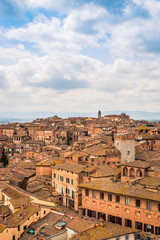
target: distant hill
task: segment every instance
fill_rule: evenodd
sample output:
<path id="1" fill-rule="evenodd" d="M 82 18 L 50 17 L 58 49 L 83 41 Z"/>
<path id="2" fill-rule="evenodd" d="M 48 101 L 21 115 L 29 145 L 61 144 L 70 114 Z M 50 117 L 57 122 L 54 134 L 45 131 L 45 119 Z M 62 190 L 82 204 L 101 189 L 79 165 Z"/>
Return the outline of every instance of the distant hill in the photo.
<path id="1" fill-rule="evenodd" d="M 63 112 L 65 113 L 55 112 L 44 111 L 40 112 L 1 112 L 0 115 L 0 121 L 1 123 L 14 122 L 23 122 L 32 121 L 37 118 L 44 118 L 51 117 L 56 115 L 59 117 L 65 118 L 70 117 L 97 117 L 98 115 L 98 111 L 96 112 Z M 129 115 L 132 119 L 139 120 L 151 120 L 149 121 L 159 120 L 160 122 L 160 112 L 154 112 L 136 111 L 102 111 L 102 116 L 103 116 L 111 114 L 120 114 L 123 112 L 124 112 Z"/>

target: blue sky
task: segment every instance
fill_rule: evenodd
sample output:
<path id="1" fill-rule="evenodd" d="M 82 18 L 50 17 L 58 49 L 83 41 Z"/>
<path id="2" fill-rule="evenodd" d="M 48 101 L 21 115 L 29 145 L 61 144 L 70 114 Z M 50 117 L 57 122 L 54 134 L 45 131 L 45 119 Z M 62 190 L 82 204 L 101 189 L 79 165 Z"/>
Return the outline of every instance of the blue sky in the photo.
<path id="1" fill-rule="evenodd" d="M 160 1 L 156 0 L 118 0 L 114 1 L 106 0 L 83 0 L 79 1 L 73 0 L 0 0 L 0 99 L 3 104 L 1 104 L 0 111 L 31 111 L 84 112 L 102 110 L 134 110 L 159 111 L 160 94 L 160 44 Z"/>

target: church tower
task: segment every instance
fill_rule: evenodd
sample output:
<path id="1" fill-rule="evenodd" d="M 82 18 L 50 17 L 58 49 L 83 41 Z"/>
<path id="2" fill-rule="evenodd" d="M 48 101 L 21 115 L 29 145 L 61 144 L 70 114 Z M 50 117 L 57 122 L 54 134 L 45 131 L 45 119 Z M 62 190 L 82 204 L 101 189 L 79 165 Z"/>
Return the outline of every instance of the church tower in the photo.
<path id="1" fill-rule="evenodd" d="M 99 109 L 98 114 L 98 119 L 102 118 L 101 117 L 101 111 Z"/>

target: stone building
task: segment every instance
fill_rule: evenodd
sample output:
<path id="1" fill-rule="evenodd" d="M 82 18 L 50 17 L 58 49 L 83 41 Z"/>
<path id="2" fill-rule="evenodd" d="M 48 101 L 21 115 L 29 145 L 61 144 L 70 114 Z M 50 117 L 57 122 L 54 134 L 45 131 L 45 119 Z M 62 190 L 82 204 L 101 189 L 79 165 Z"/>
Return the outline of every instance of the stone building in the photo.
<path id="1" fill-rule="evenodd" d="M 143 231 L 145 235 L 158 240 L 158 235 L 160 235 L 160 192 L 158 189 L 158 181 L 156 182 L 156 186 L 148 188 L 145 183 L 143 177 L 141 185 L 141 180 L 139 183 L 131 185 L 115 182 L 109 182 L 105 180 L 98 180 L 86 183 L 79 185 L 82 189 L 82 214 L 87 216 L 105 220 L 105 221 L 115 223 L 126 227 L 135 228 Z"/>
<path id="2" fill-rule="evenodd" d="M 54 186 L 56 191 L 56 192 L 60 193 L 62 197 L 63 205 L 73 209 L 78 212 L 78 208 L 81 204 L 81 193 L 78 186 L 82 181 L 82 171 L 85 167 L 86 166 L 75 163 L 64 163 L 66 164 L 61 164 L 53 167 L 52 174 L 52 186 Z"/>
<path id="3" fill-rule="evenodd" d="M 135 138 L 134 134 L 124 133 L 126 134 L 119 134 L 115 135 L 114 140 L 115 138 L 115 146 L 121 153 L 121 161 L 122 163 L 125 162 L 135 161 Z"/>

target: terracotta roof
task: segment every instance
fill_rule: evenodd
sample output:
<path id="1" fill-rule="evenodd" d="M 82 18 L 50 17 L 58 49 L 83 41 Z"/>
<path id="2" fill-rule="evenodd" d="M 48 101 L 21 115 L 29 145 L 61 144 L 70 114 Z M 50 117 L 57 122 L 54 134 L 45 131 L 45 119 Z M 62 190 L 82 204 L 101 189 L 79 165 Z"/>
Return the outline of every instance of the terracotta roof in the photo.
<path id="1" fill-rule="evenodd" d="M 35 140 L 29 139 L 31 140 L 24 141 L 23 144 L 44 144 L 44 141 L 40 140 Z"/>
<path id="2" fill-rule="evenodd" d="M 153 166 L 148 169 L 157 173 L 160 173 L 160 166 Z"/>
<path id="3" fill-rule="evenodd" d="M 14 126 L 12 125 L 13 126 L 9 125 L 0 125 L 0 129 L 14 129 Z"/>
<path id="4" fill-rule="evenodd" d="M 33 160 L 23 160 L 17 165 L 17 169 L 30 169 L 28 168 L 32 169 L 35 169 L 35 161 Z"/>
<path id="5" fill-rule="evenodd" d="M 137 160 L 137 161 L 130 162 L 119 164 L 122 166 L 134 167 L 139 168 L 145 168 L 143 169 L 148 168 L 151 166 L 151 163 L 144 161 Z"/>
<path id="6" fill-rule="evenodd" d="M 140 232 L 140 230 L 124 227 L 113 224 L 105 223 L 103 227 L 101 226 L 95 226 L 85 231 L 80 234 L 74 235 L 76 236 L 71 237 L 72 240 L 91 240 L 89 239 L 96 240 L 100 240 L 113 238 L 117 237 L 134 233 L 136 233 Z"/>
<path id="7" fill-rule="evenodd" d="M 21 198 L 10 200 L 10 202 L 14 209 L 20 208 L 22 204 L 24 204 L 27 200 L 28 202 L 28 198 L 26 196 L 25 198 Z"/>
<path id="8" fill-rule="evenodd" d="M 95 224 L 93 221 L 85 220 L 84 218 L 82 219 L 81 217 L 77 217 L 69 223 L 67 224 L 67 228 L 71 229 L 78 233 L 79 233 L 86 230 Z"/>
<path id="9" fill-rule="evenodd" d="M 147 187 L 156 187 L 160 186 L 160 177 L 156 177 L 148 176 L 146 177 L 141 180 L 140 181 L 139 183 Z"/>
<path id="10" fill-rule="evenodd" d="M 60 169 L 72 172 L 77 173 L 81 172 L 85 167 L 86 166 L 75 163 L 64 163 L 66 164 L 62 164 L 54 166 L 53 169 L 55 169 L 59 170 Z"/>
<path id="11" fill-rule="evenodd" d="M 11 211 L 9 207 L 7 206 L 0 206 L 0 214 L 1 216 L 3 212 L 4 215 L 10 215 L 11 213 Z"/>
<path id="12" fill-rule="evenodd" d="M 106 156 L 108 154 L 115 154 L 119 153 L 119 150 L 115 149 L 115 147 L 111 146 L 107 145 L 109 144 L 104 144 L 100 143 L 102 144 L 95 145 L 87 148 L 83 150 L 85 152 L 91 155 L 98 156 Z"/>
<path id="13" fill-rule="evenodd" d="M 2 193 L 6 194 L 10 199 L 25 198 L 27 197 L 22 193 L 21 193 L 18 191 L 17 191 L 9 186 L 6 186 L 2 191 Z"/>
<path id="14" fill-rule="evenodd" d="M 78 151 L 75 151 L 73 152 L 68 155 L 67 154 L 67 158 L 69 156 L 74 156 L 81 157 L 88 156 L 88 154 L 87 153 Z"/>
<path id="15" fill-rule="evenodd" d="M 83 170 L 83 172 L 90 172 L 95 171 L 97 167 L 92 165 Z"/>
<path id="16" fill-rule="evenodd" d="M 92 181 L 88 183 L 84 183 L 79 185 L 79 187 L 95 190 L 101 191 L 118 194 L 126 196 L 134 197 L 151 200 L 160 202 L 160 192 L 156 192 L 146 189 L 141 185 L 139 184 L 129 185 L 121 183 L 112 183 L 102 179 L 103 180 L 98 180 Z"/>
<path id="17" fill-rule="evenodd" d="M 148 161 L 153 160 L 159 159 L 160 161 L 160 152 L 152 151 L 143 151 L 139 153 L 138 152 L 135 156 L 135 159 L 140 160 L 150 160 Z"/>
<path id="18" fill-rule="evenodd" d="M 107 148 L 107 145 L 105 144 L 97 144 L 99 145 L 95 145 L 87 148 L 82 151 L 86 152 L 87 154 L 96 155 L 100 155 L 100 150 L 101 151 L 105 148 Z M 104 150 L 101 154 L 103 155 L 107 155 L 104 153 Z"/>
<path id="19" fill-rule="evenodd" d="M 120 169 L 116 169 L 116 168 L 114 169 L 106 165 L 99 165 L 94 172 L 90 174 L 90 177 L 97 178 L 112 176 L 116 175 L 120 173 Z"/>
<path id="20" fill-rule="evenodd" d="M 31 228 L 37 230 L 35 229 L 40 229 L 40 234 L 43 234 L 45 240 L 47 237 L 54 236 L 57 234 L 59 234 L 65 230 L 63 229 L 59 229 L 55 228 L 55 226 L 59 221 L 59 223 L 62 222 L 65 224 L 66 222 L 66 224 L 73 220 L 74 219 L 64 215 L 61 215 L 54 213 L 51 212 L 44 217 L 38 221 L 31 224 L 30 226 Z M 26 237 L 22 239 L 27 239 L 28 236 L 24 234 L 22 234 Z M 41 227 L 45 225 L 45 227 Z"/>
<path id="21" fill-rule="evenodd" d="M 28 219 L 28 218 L 39 210 L 39 208 L 31 204 L 26 206 L 25 206 L 24 210 L 20 209 L 15 213 L 11 215 L 7 218 L 7 220 L 6 224 L 12 226 L 16 226 L 22 223 Z"/>
<path id="22" fill-rule="evenodd" d="M 54 158 L 51 157 L 47 159 L 40 162 L 35 165 L 35 166 L 39 166 L 48 167 L 54 165 L 63 164 L 65 162 L 65 158 L 63 157 L 52 157 Z"/>
<path id="23" fill-rule="evenodd" d="M 1 224 L 0 225 L 0 233 L 7 227 Z"/>

